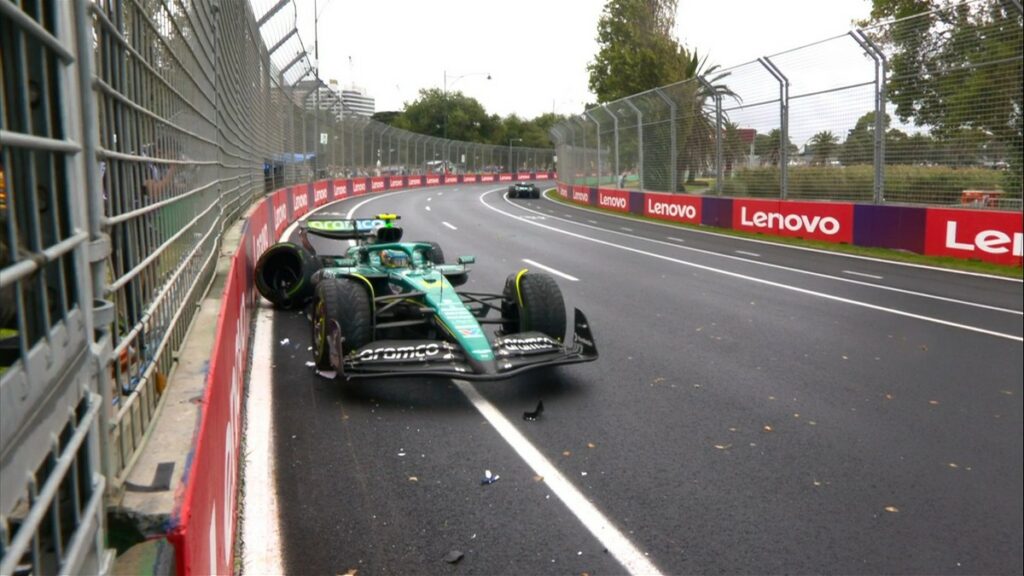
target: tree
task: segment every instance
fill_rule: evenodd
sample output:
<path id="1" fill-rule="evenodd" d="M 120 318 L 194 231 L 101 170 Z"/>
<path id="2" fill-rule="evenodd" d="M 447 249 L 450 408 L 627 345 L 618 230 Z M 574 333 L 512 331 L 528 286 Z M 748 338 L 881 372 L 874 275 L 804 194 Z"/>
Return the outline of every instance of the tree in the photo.
<path id="1" fill-rule="evenodd" d="M 988 150 L 1003 150 L 1010 165 L 1007 191 L 1020 195 L 1024 160 L 1024 71 L 1022 67 L 1022 46 L 1024 42 L 1024 21 L 1018 3 L 997 2 L 951 4 L 942 0 L 873 0 L 870 21 L 861 24 L 878 23 L 895 17 L 893 22 L 872 29 L 874 39 L 891 51 L 888 98 L 895 106 L 895 114 L 903 122 L 912 121 L 918 126 L 931 128 L 940 140 L 964 140 L 963 130 L 979 130 L 988 135 Z M 967 147 L 973 146 L 975 137 L 971 136 Z"/>
<path id="2" fill-rule="evenodd" d="M 418 99 L 406 105 L 400 116 L 394 120 L 393 125 L 417 133 L 441 137 L 445 134 L 445 125 L 447 121 L 447 135 L 449 139 L 476 142 L 488 142 L 498 129 L 493 117 L 488 115 L 481 104 L 473 98 L 467 97 L 460 92 L 449 92 L 446 96 L 442 90 L 436 88 L 420 90 Z"/>
<path id="3" fill-rule="evenodd" d="M 812 137 L 810 142 L 812 154 L 812 163 L 816 165 L 826 165 L 830 158 L 834 157 L 835 153 L 838 148 L 838 138 L 830 131 L 823 131 L 817 133 Z"/>
<path id="4" fill-rule="evenodd" d="M 636 93 L 682 80 L 680 55 L 685 53 L 672 35 L 677 0 L 608 0 L 598 23 L 597 40 L 600 47 L 594 61 L 588 64 L 590 90 L 597 96 L 599 103 L 607 103 Z"/>
<path id="5" fill-rule="evenodd" d="M 781 129 L 773 129 L 767 135 L 759 134 L 755 137 L 755 154 L 759 156 L 762 165 L 778 165 L 781 159 L 782 143 Z M 787 142 L 787 150 L 791 153 L 800 150 L 791 142 Z"/>

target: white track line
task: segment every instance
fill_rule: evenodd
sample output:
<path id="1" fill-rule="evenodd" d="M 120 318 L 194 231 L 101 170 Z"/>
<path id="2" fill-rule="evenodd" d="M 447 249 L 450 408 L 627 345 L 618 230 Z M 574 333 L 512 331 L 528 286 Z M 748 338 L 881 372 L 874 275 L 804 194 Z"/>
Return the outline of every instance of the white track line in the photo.
<path id="1" fill-rule="evenodd" d="M 748 256 L 753 257 L 759 258 L 761 256 L 760 254 L 747 251 L 740 250 L 736 250 L 735 253 Z"/>
<path id="2" fill-rule="evenodd" d="M 685 243 L 685 240 L 675 237 L 668 237 L 667 239 L 671 241 L 683 243 Z"/>
<path id="3" fill-rule="evenodd" d="M 430 207 L 429 205 L 425 207 L 426 211 L 431 211 L 431 205 Z"/>
<path id="4" fill-rule="evenodd" d="M 272 353 L 254 353 L 252 360 L 252 369 L 246 406 L 246 444 L 243 501 L 244 510 L 242 539 L 244 543 L 243 572 L 247 574 L 283 574 L 276 481 L 272 400 L 271 363 Z M 268 351 L 272 349 L 273 309 L 260 307 L 256 309 L 257 319 L 253 342 L 253 351 Z"/>
<path id="5" fill-rule="evenodd" d="M 853 271 L 846 270 L 841 271 L 846 274 L 863 277 L 879 280 L 883 279 L 883 276 L 874 275 L 870 274 Z"/>
<path id="6" fill-rule="evenodd" d="M 571 281 L 579 281 L 579 279 L 575 277 L 539 263 L 529 259 L 524 258 L 522 261 L 532 266 L 534 266 Z"/>
<path id="7" fill-rule="evenodd" d="M 989 330 L 973 326 L 962 324 L 850 299 L 778 282 L 771 281 L 726 270 L 679 259 L 587 236 L 537 222 L 501 210 L 484 202 L 485 193 L 479 197 L 479 201 L 489 209 L 511 218 L 564 235 L 634 253 L 698 269 L 777 288 L 883 312 L 964 330 L 1019 342 L 1024 342 L 1024 337 Z M 727 258 L 735 258 L 728 255 L 682 247 L 677 247 L 706 253 Z M 795 271 L 850 282 L 854 281 L 792 269 Z M 747 263 L 752 261 L 736 258 Z M 655 240 L 649 241 L 666 244 Z M 785 268 L 779 266 L 772 267 Z"/>
<path id="8" fill-rule="evenodd" d="M 456 230 L 459 229 L 455 226 L 451 224 L 446 221 L 443 221 L 442 224 L 446 227 L 452 230 Z"/>
<path id="9" fill-rule="evenodd" d="M 753 260 L 725 253 L 679 245 L 657 239 L 629 234 L 615 230 L 571 221 L 551 215 L 551 220 L 560 220 L 604 233 L 623 236 L 636 240 L 747 263 L 845 283 L 858 285 L 928 299 L 946 302 L 1020 316 L 1024 316 L 1024 311 L 1010 309 L 935 295 L 878 284 L 766 262 L 762 260 Z M 486 192 L 477 199 L 490 209 L 513 218 L 525 218 L 504 212 L 484 202 Z M 998 280 L 1006 280 L 1004 277 L 976 274 L 969 275 Z M 847 256 L 849 255 L 818 250 L 807 250 L 814 252 L 837 256 Z M 699 231 L 694 231 L 723 238 L 735 238 L 735 237 Z M 889 261 L 867 258 L 862 259 L 888 264 Z M 947 271 L 942 269 L 923 266 L 913 266 L 938 271 Z M 523 207 L 524 211 L 539 214 L 539 212 Z M 663 224 L 652 223 L 656 225 L 669 227 Z M 769 242 L 759 241 L 763 244 L 770 244 Z M 608 216 L 621 217 L 613 214 Z"/>
<path id="10" fill-rule="evenodd" d="M 570 482 L 519 431 L 498 409 L 481 395 L 468 381 L 455 379 L 454 383 L 501 436 L 532 469 L 576 517 L 630 574 L 657 575 L 661 573 L 631 541 L 621 532 Z"/>

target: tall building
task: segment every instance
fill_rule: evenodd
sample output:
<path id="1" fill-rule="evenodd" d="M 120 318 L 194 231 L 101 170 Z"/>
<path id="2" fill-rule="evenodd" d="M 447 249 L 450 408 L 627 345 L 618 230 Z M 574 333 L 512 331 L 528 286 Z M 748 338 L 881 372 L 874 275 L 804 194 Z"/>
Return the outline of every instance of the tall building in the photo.
<path id="1" fill-rule="evenodd" d="M 371 117 L 375 112 L 375 98 L 367 96 L 364 89 L 352 86 L 341 91 L 341 97 L 344 103 L 346 111 L 360 116 Z"/>

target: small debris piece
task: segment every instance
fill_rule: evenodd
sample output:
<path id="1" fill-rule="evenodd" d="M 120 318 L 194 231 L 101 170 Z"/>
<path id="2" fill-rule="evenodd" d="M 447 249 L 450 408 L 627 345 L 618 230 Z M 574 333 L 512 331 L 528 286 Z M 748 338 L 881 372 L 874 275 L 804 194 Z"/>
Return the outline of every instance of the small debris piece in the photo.
<path id="1" fill-rule="evenodd" d="M 562 456 L 567 457 L 571 455 L 571 452 L 567 450 L 566 450 L 562 452 Z"/>
<path id="2" fill-rule="evenodd" d="M 594 443 L 590 442 L 588 442 L 587 447 L 591 449 L 596 448 L 596 446 Z"/>
<path id="3" fill-rule="evenodd" d="M 543 402 L 539 400 L 536 409 L 532 412 L 527 411 L 523 413 L 523 419 L 527 421 L 536 421 L 544 410 Z"/>
<path id="4" fill-rule="evenodd" d="M 407 479 L 411 482 L 418 482 L 418 477 L 414 476 L 411 476 Z"/>
<path id="5" fill-rule="evenodd" d="M 343 574 L 337 575 L 340 576 L 357 576 L 358 572 L 358 569 L 354 568 L 350 568 L 348 571 Z"/>
<path id="6" fill-rule="evenodd" d="M 494 474 L 489 470 L 485 470 L 484 476 L 481 480 L 481 485 L 487 485 L 492 484 L 497 481 L 501 476 Z"/>
<path id="7" fill-rule="evenodd" d="M 540 475 L 535 475 L 533 478 L 535 482 L 543 482 L 544 480 L 544 476 Z"/>
<path id="8" fill-rule="evenodd" d="M 765 425 L 762 429 L 766 432 L 772 432 L 773 430 L 773 428 L 769 425 Z"/>
<path id="9" fill-rule="evenodd" d="M 288 338 L 284 338 L 284 339 L 280 341 L 280 343 L 282 346 L 290 343 L 290 339 Z"/>
<path id="10" fill-rule="evenodd" d="M 898 508 L 894 506 L 887 506 L 884 508 L 886 512 L 895 513 L 899 512 Z"/>
<path id="11" fill-rule="evenodd" d="M 939 405 L 939 401 L 935 400 L 930 400 L 929 403 L 931 405 Z"/>
<path id="12" fill-rule="evenodd" d="M 721 450 L 726 450 L 732 447 L 732 445 L 730 444 L 718 444 L 714 445 L 715 448 Z"/>
<path id="13" fill-rule="evenodd" d="M 316 363 L 312 361 L 308 361 L 304 364 L 308 367 L 315 367 Z"/>
<path id="14" fill-rule="evenodd" d="M 463 559 L 464 555 L 461 551 L 457 550 L 452 550 L 444 557 L 444 561 L 450 564 L 455 564 Z"/>

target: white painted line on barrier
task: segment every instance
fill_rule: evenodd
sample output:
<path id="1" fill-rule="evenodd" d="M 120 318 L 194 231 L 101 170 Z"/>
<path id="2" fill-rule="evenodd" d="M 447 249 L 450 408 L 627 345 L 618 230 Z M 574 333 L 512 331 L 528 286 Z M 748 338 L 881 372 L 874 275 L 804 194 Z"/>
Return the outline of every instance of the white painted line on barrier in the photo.
<path id="1" fill-rule="evenodd" d="M 630 574 L 659 575 L 661 571 L 620 531 L 546 458 L 522 434 L 496 407 L 483 397 L 470 382 L 456 379 L 454 383 L 499 434 L 534 471 L 573 514 Z"/>
<path id="2" fill-rule="evenodd" d="M 881 276 L 853 271 L 847 270 L 843 270 L 843 273 L 851 275 L 869 278 L 877 280 L 883 279 L 883 276 Z"/>
<path id="3" fill-rule="evenodd" d="M 752 257 L 757 257 L 758 259 L 761 255 L 760 254 L 747 251 L 740 250 L 736 250 L 735 253 Z"/>
<path id="4" fill-rule="evenodd" d="M 754 264 L 770 268 L 857 285 L 928 299 L 940 301 L 1024 317 L 1024 311 L 1011 309 L 925 293 L 822 273 L 761 261 L 754 261 L 721 252 L 678 245 L 652 238 L 627 234 L 622 232 L 572 221 L 553 216 L 553 220 L 561 220 L 605 233 L 627 237 L 645 242 L 678 248 L 697 253 Z M 480 202 L 490 209 L 514 218 L 519 217 L 504 212 L 487 204 L 483 199 L 487 192 L 479 197 Z M 1004 281 L 1007 278 L 995 276 L 970 273 L 964 273 L 968 275 Z M 850 255 L 819 250 L 806 250 L 823 254 L 846 257 Z M 719 234 L 700 232 L 721 238 L 740 238 Z M 912 265 L 915 267 L 944 272 L 944 269 Z M 789 245 L 775 244 L 764 241 L 758 241 L 762 244 L 786 247 Z M 891 263 L 884 260 L 865 258 L 863 259 L 881 263 Z M 667 225 L 653 222 L 651 224 L 667 227 Z M 524 207 L 524 211 L 540 213 Z M 613 214 L 607 216 L 621 217 Z"/>
<path id="5" fill-rule="evenodd" d="M 511 218 L 564 235 L 630 252 L 639 254 L 731 277 L 825 299 L 896 315 L 1019 342 L 1024 342 L 1024 337 L 1014 335 L 949 321 L 850 299 L 778 282 L 768 280 L 679 259 L 575 233 L 508 213 L 488 204 L 484 200 L 486 193 L 479 197 L 479 201 L 489 209 Z M 885 287 L 812 272 L 772 265 L 771 267 L 785 269 L 810 275 L 881 288 Z M 750 261 L 718 253 L 686 247 L 679 247 L 684 249 L 727 258 L 733 258 L 746 262 Z M 929 295 L 896 289 L 891 289 L 924 297 Z M 667 244 L 656 240 L 648 240 L 655 243 Z M 1022 312 L 1005 310 L 1018 315 Z M 974 305 L 979 307 L 994 308 L 983 305 Z M 944 298 L 936 299 L 949 300 Z"/>
<path id="6" fill-rule="evenodd" d="M 446 227 L 452 230 L 456 230 L 459 229 L 455 226 L 446 221 L 443 221 L 442 224 Z"/>
<path id="7" fill-rule="evenodd" d="M 246 440 L 242 540 L 244 544 L 243 571 L 248 574 L 284 574 L 283 566 L 276 484 L 276 459 L 273 442 L 274 435 L 272 401 L 271 361 L 272 353 L 254 353 L 252 359 L 252 373 L 249 382 L 249 393 L 246 402 Z M 261 306 L 256 311 L 257 318 L 253 342 L 253 351 L 268 351 L 272 349 L 273 309 Z"/>
<path id="8" fill-rule="evenodd" d="M 575 277 L 557 270 L 534 261 L 529 259 L 524 258 L 522 261 L 532 266 L 537 267 L 568 280 L 573 281 L 579 281 L 579 279 Z"/>

